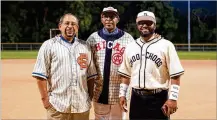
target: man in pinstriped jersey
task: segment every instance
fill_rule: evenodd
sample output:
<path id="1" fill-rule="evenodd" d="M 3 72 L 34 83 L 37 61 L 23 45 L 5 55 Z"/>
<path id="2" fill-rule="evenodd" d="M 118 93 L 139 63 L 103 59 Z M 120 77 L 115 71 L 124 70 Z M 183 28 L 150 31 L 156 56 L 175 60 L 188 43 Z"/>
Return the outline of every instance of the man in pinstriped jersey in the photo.
<path id="1" fill-rule="evenodd" d="M 88 120 L 89 118 L 89 111 L 91 107 L 91 96 L 87 93 L 90 92 L 89 86 L 92 80 L 96 79 L 97 75 L 96 69 L 94 64 L 92 60 L 92 54 L 90 48 L 86 43 L 86 42 L 79 39 L 76 36 L 79 26 L 77 17 L 72 14 L 68 13 L 63 15 L 60 19 L 59 24 L 59 30 L 61 31 L 61 35 L 50 39 L 44 42 L 41 47 L 38 53 L 37 59 L 33 71 L 32 76 L 36 78 L 41 97 L 44 107 L 47 111 L 47 118 L 53 120 L 79 120 L 77 119 Z"/>
<path id="2" fill-rule="evenodd" d="M 104 26 L 102 29 L 90 35 L 87 41 L 90 45 L 94 54 L 94 59 L 99 76 L 99 79 L 95 81 L 93 103 L 95 115 L 95 119 L 112 119 L 110 120 L 117 119 L 122 119 L 122 113 L 121 109 L 119 105 L 119 87 L 121 82 L 120 78 L 117 73 L 117 71 L 123 59 L 123 55 L 125 48 L 126 45 L 131 42 L 135 42 L 132 36 L 126 32 L 121 30 L 116 27 L 116 25 L 119 21 L 120 20 L 117 9 L 115 9 L 112 7 L 107 7 L 105 8 L 104 8 L 101 14 L 101 21 Z"/>

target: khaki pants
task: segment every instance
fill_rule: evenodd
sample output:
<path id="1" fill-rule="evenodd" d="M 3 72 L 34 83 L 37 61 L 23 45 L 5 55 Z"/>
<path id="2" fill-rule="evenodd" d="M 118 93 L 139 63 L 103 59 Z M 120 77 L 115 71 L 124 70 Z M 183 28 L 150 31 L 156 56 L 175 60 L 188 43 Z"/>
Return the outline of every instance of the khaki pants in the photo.
<path id="1" fill-rule="evenodd" d="M 100 103 L 93 102 L 94 109 L 95 115 L 95 120 L 121 120 L 122 118 L 122 112 L 119 104 L 113 105 L 100 104 Z"/>
<path id="2" fill-rule="evenodd" d="M 82 113 L 62 113 L 58 111 L 53 107 L 51 107 L 47 109 L 47 119 L 50 120 L 89 120 L 89 111 Z"/>

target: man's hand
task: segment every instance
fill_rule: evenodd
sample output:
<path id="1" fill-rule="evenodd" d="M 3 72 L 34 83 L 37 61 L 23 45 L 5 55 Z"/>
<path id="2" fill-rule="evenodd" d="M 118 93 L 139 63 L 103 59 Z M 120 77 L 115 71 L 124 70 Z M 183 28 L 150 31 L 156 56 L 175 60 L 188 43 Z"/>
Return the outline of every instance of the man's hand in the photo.
<path id="1" fill-rule="evenodd" d="M 41 98 L 44 108 L 47 109 L 52 106 L 49 101 L 49 98 L 47 88 L 47 80 L 37 77 L 37 82 L 40 94 L 41 94 Z"/>
<path id="2" fill-rule="evenodd" d="M 120 106 L 123 112 L 127 112 L 127 106 L 126 97 L 122 96 L 121 98 L 120 96 Z"/>
<path id="3" fill-rule="evenodd" d="M 47 109 L 51 107 L 52 106 L 49 101 L 49 98 L 47 97 L 43 98 L 42 99 L 43 105 L 45 109 Z"/>
<path id="4" fill-rule="evenodd" d="M 91 102 L 94 94 L 93 89 L 94 91 L 94 85 L 95 79 L 91 79 L 87 81 L 88 87 L 88 91 Z"/>
<path id="5" fill-rule="evenodd" d="M 165 115 L 165 116 L 169 117 L 171 113 L 172 114 L 176 112 L 178 108 L 177 105 L 177 101 L 176 100 L 172 100 L 168 99 L 164 104 L 162 107 L 162 110 Z"/>

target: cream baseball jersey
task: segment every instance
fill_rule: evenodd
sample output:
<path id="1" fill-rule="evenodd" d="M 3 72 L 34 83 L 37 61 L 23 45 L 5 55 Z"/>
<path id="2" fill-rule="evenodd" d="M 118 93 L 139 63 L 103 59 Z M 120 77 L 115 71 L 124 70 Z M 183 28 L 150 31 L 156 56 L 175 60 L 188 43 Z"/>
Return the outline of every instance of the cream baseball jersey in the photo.
<path id="1" fill-rule="evenodd" d="M 109 35 L 103 34 L 103 30 L 100 30 L 91 34 L 87 41 L 90 45 L 92 47 L 92 51 L 93 51 L 96 68 L 98 72 L 99 78 L 95 83 L 96 86 L 94 92 L 94 101 L 97 102 L 105 104 L 115 104 L 119 103 L 119 96 L 118 98 L 119 92 L 119 87 L 121 82 L 120 77 L 117 72 L 123 60 L 123 55 L 126 45 L 131 42 L 135 41 L 131 35 L 119 29 L 115 29 L 117 30 L 115 35 Z"/>
<path id="2" fill-rule="evenodd" d="M 85 41 L 80 40 L 76 38 L 74 39 L 74 43 L 70 43 L 62 37 L 57 37 L 57 36 L 44 42 L 39 50 L 35 66 L 34 67 L 32 75 L 34 77 L 39 77 L 44 79 L 48 81 L 49 97 L 49 101 L 54 107 L 58 111 L 66 113 L 77 113 L 84 112 L 89 110 L 91 106 L 91 101 L 89 97 L 87 84 L 87 80 L 97 76 L 97 72 L 96 71 L 95 66 L 92 60 L 92 54 L 90 48 Z"/>
<path id="3" fill-rule="evenodd" d="M 155 89 L 157 88 L 168 89 L 169 85 L 169 81 L 171 77 L 184 74 L 184 70 L 181 64 L 178 56 L 174 46 L 171 42 L 165 39 L 161 38 L 157 38 L 153 39 L 148 42 L 143 42 L 145 41 L 140 38 L 138 38 L 135 42 L 128 44 L 125 50 L 123 62 L 120 67 L 118 73 L 126 77 L 130 78 L 130 86 L 134 88 L 143 89 Z"/>

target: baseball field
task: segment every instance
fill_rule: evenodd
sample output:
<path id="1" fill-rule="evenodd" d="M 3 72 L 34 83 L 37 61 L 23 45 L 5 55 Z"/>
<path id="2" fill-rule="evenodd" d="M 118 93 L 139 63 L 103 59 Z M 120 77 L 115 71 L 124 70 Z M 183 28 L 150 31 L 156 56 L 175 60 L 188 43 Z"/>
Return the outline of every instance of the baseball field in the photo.
<path id="1" fill-rule="evenodd" d="M 31 77 L 32 70 L 37 56 L 37 51 L 24 51 L 20 52 L 10 51 L 2 51 L 1 54 L 1 99 L 2 104 L 1 115 L 1 119 L 46 119 L 46 110 L 44 109 L 40 99 L 40 96 L 35 79 Z M 181 78 L 181 88 L 178 103 L 179 108 L 177 112 L 171 116 L 171 119 L 216 119 L 216 52 L 178 52 L 180 58 L 183 66 L 185 70 L 185 74 Z M 94 118 L 93 117 L 93 109 L 91 109 L 90 119 Z"/>

